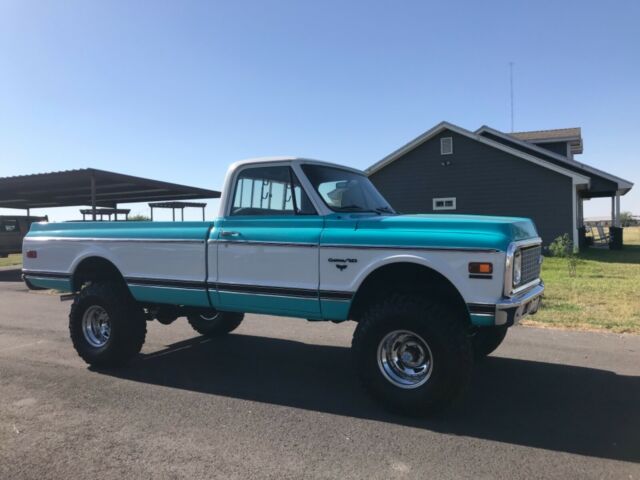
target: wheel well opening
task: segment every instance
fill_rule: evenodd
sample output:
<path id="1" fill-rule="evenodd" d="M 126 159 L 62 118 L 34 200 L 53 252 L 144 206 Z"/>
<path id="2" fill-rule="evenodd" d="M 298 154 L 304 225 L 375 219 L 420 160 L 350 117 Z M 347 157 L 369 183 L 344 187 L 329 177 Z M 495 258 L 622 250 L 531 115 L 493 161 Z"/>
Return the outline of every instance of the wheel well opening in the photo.
<path id="1" fill-rule="evenodd" d="M 410 262 L 404 262 L 385 265 L 370 273 L 356 293 L 351 308 L 349 318 L 357 320 L 369 306 L 392 294 L 415 294 L 424 295 L 446 303 L 457 309 L 460 316 L 470 322 L 466 303 L 457 289 L 448 279 L 438 272 L 428 267 Z"/>
<path id="2" fill-rule="evenodd" d="M 72 278 L 72 284 L 74 291 L 79 291 L 87 282 L 106 281 L 112 281 L 120 283 L 126 286 L 123 276 L 115 265 L 108 260 L 101 257 L 90 257 L 81 261 L 76 268 Z"/>

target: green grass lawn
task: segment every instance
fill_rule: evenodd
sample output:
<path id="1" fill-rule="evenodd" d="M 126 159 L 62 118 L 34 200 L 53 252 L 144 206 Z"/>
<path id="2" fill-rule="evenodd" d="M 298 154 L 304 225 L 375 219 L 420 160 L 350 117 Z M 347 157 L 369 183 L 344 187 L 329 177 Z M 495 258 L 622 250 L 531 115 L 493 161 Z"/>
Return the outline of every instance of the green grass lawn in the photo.
<path id="1" fill-rule="evenodd" d="M 0 258 L 0 267 L 16 265 L 18 266 L 22 264 L 22 258 L 21 254 L 14 254 L 4 258 Z"/>
<path id="2" fill-rule="evenodd" d="M 607 330 L 614 332 L 640 333 L 640 226 L 624 229 L 624 249 L 619 251 L 611 251 L 607 249 L 588 249 L 580 254 L 576 277 L 570 277 L 566 259 L 545 257 L 542 270 L 542 277 L 546 286 L 542 307 L 535 316 L 527 317 L 523 323 L 531 325 L 570 328 Z"/>

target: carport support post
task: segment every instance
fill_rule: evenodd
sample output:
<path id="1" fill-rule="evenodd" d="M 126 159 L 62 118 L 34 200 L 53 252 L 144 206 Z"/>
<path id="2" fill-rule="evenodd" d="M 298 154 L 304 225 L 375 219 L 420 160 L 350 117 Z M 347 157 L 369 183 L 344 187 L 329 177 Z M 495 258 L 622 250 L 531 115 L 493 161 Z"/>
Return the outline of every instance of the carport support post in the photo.
<path id="1" fill-rule="evenodd" d="M 91 178 L 91 197 L 92 215 L 92 219 L 95 223 L 96 219 L 96 184 L 95 177 L 92 173 Z"/>
<path id="2" fill-rule="evenodd" d="M 616 191 L 615 202 L 616 218 L 616 222 L 615 226 L 618 227 L 622 226 L 621 225 L 620 216 L 620 193 Z"/>

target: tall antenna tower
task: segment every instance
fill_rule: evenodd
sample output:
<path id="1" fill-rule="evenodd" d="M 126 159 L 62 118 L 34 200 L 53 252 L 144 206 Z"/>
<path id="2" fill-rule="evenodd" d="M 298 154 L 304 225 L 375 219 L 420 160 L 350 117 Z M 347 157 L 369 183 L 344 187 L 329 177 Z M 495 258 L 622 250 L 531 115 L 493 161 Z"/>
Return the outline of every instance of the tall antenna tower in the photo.
<path id="1" fill-rule="evenodd" d="M 510 114 L 511 132 L 514 132 L 514 97 L 513 74 L 513 70 L 514 62 L 510 60 L 509 64 L 510 82 Z"/>

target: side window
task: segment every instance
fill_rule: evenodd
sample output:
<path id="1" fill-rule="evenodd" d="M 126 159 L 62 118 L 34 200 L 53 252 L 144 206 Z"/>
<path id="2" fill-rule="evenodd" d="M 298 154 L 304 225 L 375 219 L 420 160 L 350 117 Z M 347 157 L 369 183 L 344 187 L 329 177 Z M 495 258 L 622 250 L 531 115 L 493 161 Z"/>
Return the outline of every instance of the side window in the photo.
<path id="1" fill-rule="evenodd" d="M 263 167 L 248 168 L 240 172 L 236 180 L 234 196 L 230 214 L 234 216 L 263 215 L 303 215 L 316 214 L 315 210 L 291 169 L 285 166 Z"/>

